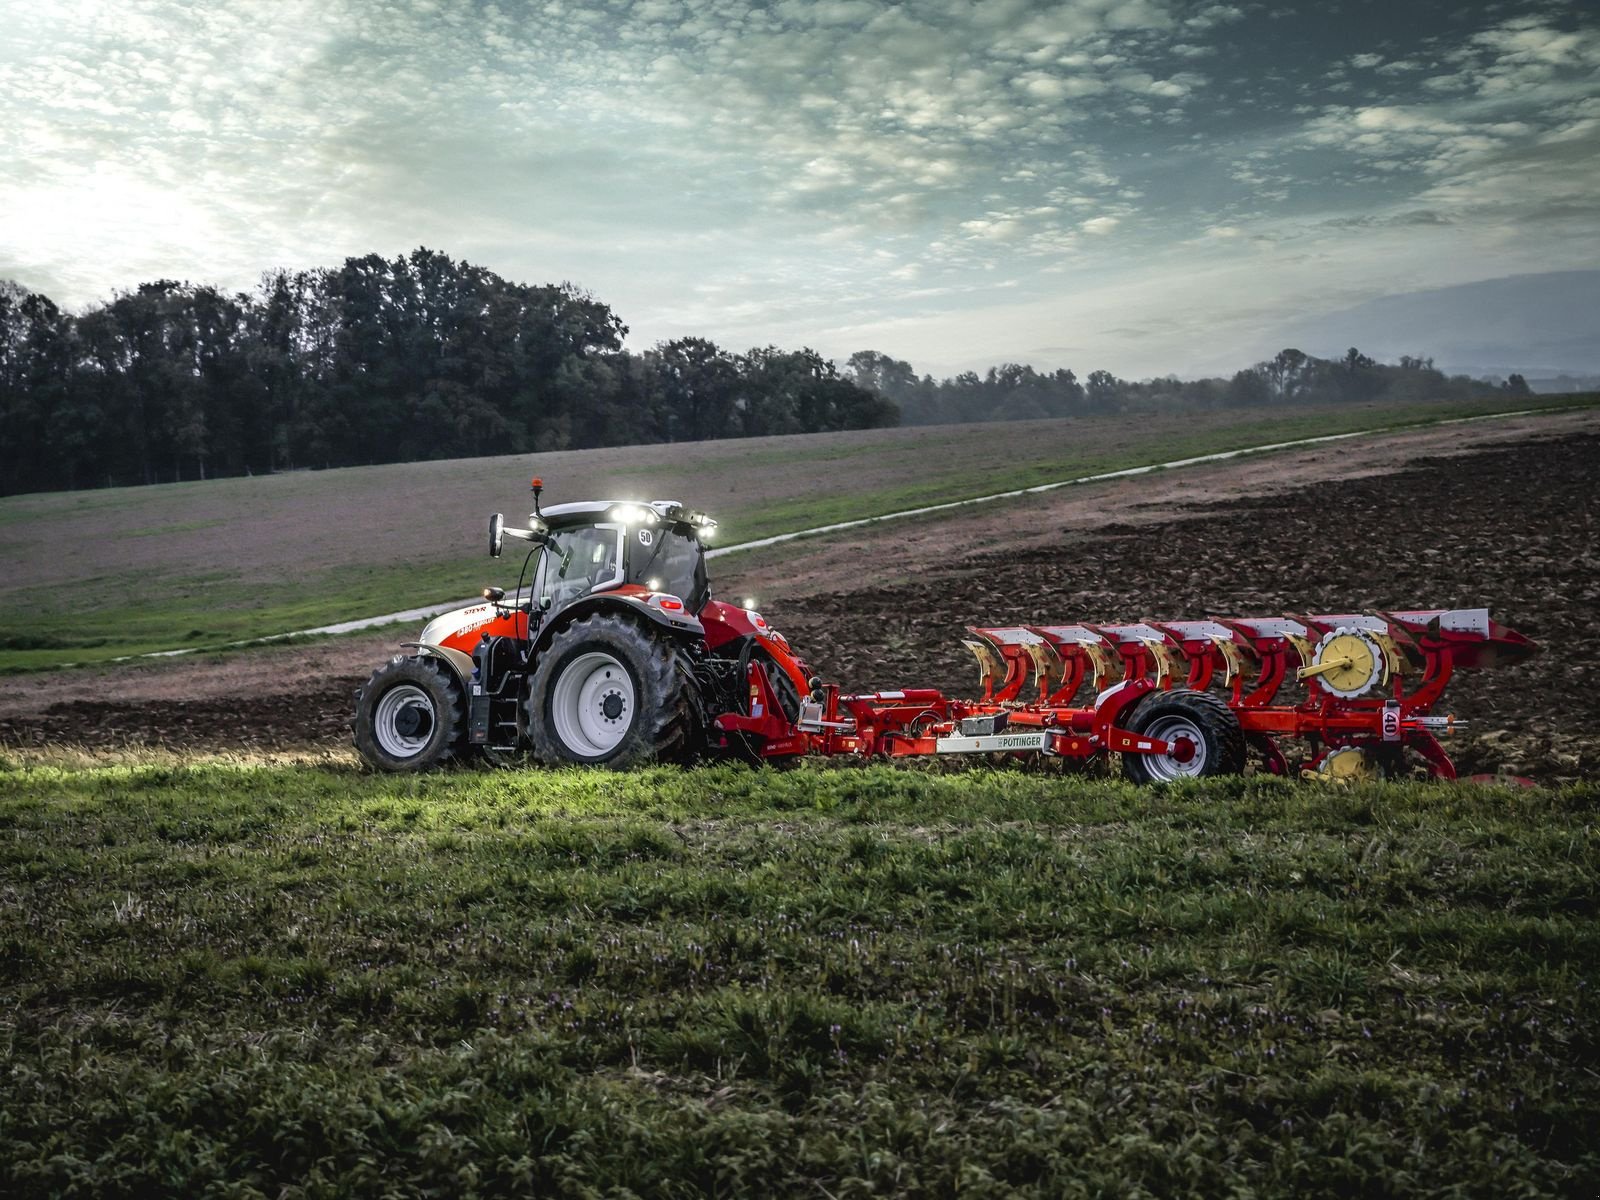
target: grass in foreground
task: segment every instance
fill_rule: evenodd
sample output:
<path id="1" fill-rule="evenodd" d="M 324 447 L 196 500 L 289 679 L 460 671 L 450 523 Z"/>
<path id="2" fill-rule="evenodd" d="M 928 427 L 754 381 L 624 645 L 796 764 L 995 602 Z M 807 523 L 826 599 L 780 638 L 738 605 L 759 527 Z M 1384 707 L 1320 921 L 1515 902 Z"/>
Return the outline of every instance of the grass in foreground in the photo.
<path id="1" fill-rule="evenodd" d="M 452 773 L 394 780 L 336 767 L 166 763 L 78 768 L 0 760 L 0 1032 L 0 1193 L 104 1195 L 919 1194 L 1593 1195 L 1600 1182 L 1595 1142 L 1600 788 L 1520 793 L 1433 785 L 1334 791 L 1253 779 L 1139 794 L 1120 784 L 1002 771 L 850 770 Z"/>
<path id="2" fill-rule="evenodd" d="M 65 548 L 84 562 L 76 584 L 0 590 L 0 675 L 172 650 L 202 649 L 472 596 L 488 582 L 512 587 L 521 557 L 490 563 L 476 540 L 438 550 L 420 545 L 407 548 L 405 561 L 373 557 L 374 551 L 356 537 L 339 566 L 320 570 L 240 559 L 226 551 L 233 538 L 219 535 L 205 540 L 204 567 L 129 574 L 98 570 L 93 545 Z M 1252 445 L 1375 428 L 1400 429 L 1520 407 L 1557 411 L 1593 406 L 1600 398 L 1590 395 L 1291 411 L 1256 409 L 1203 414 L 1197 423 L 1176 414 L 1130 415 L 1115 422 L 1057 422 L 1063 436 L 1019 447 L 1002 462 L 974 452 L 970 427 L 951 432 L 943 451 L 910 441 L 904 448 L 839 439 L 781 454 L 782 462 L 806 464 L 812 475 L 804 493 L 719 510 L 715 500 L 733 490 L 714 465 L 698 475 L 698 490 L 683 499 L 717 509 L 721 545 L 814 527 Z M 159 543 L 218 523 L 190 520 L 163 525 L 142 508 L 185 488 L 195 507 L 222 488 L 236 503 L 251 481 L 234 479 L 154 488 L 19 497 L 0 505 L 0 553 L 44 553 L 28 539 L 6 542 L 6 527 L 84 506 L 121 505 L 130 529 L 117 535 Z M 849 484 L 863 452 L 897 463 L 899 482 L 862 490 Z M 340 472 L 316 472 L 282 483 L 336 495 Z M 404 466 L 359 476 L 362 488 L 404 478 Z M 660 470 L 684 471 L 680 448 L 662 446 Z M 743 479 L 757 456 L 734 459 L 725 469 Z M 274 519 L 271 512 L 245 511 L 234 516 L 246 525 Z M 1007 425 L 986 426 L 983 437 L 1005 444 Z M 907 429 L 907 436 L 928 437 L 927 429 Z M 484 460 L 465 460 L 465 466 L 480 471 Z"/>

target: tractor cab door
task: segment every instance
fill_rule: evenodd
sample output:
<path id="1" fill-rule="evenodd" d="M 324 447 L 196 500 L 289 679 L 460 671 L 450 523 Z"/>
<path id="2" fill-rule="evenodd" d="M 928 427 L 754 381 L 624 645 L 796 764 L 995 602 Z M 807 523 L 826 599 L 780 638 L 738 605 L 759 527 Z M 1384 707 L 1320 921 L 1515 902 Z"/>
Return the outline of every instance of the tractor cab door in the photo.
<path id="1" fill-rule="evenodd" d="M 554 613 L 586 595 L 611 589 L 621 584 L 624 579 L 622 541 L 624 527 L 617 523 L 601 523 L 557 531 L 552 534 L 555 545 L 548 547 L 543 555 L 535 590 L 536 603 L 549 600 L 549 612 Z"/>

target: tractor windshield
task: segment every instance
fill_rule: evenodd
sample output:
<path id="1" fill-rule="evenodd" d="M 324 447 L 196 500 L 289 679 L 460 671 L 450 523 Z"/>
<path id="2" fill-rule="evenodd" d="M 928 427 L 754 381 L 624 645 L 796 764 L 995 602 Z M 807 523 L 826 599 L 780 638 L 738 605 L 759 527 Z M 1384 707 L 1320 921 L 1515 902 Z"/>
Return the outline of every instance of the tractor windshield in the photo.
<path id="1" fill-rule="evenodd" d="M 552 535 L 555 544 L 547 549 L 547 563 L 544 573 L 542 599 L 548 599 L 555 610 L 591 591 L 621 583 L 621 546 L 622 526 L 615 524 L 601 524 L 556 531 Z"/>
<path id="2" fill-rule="evenodd" d="M 634 531 L 629 547 L 628 582 L 645 586 L 651 590 L 675 595 L 684 601 L 691 612 L 698 612 L 709 597 L 702 557 L 702 548 L 696 538 L 669 528 L 657 529 L 644 528 Z"/>

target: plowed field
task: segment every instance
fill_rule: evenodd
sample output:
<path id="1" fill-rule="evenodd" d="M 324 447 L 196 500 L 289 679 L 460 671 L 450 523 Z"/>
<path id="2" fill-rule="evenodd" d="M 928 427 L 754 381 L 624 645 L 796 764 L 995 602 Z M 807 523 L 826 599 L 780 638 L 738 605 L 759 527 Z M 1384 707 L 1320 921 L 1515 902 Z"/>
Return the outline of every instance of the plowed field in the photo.
<path id="1" fill-rule="evenodd" d="M 1464 773 L 1505 771 L 1547 782 L 1600 774 L 1600 702 L 1595 695 L 1600 642 L 1600 558 L 1595 535 L 1595 487 L 1600 478 L 1600 439 L 1592 420 L 1399 464 L 1387 473 L 1340 478 L 1233 498 L 1213 480 L 1203 503 L 1174 518 L 1130 502 L 1112 510 L 1114 522 L 1049 527 L 1050 514 L 1017 513 L 1014 534 L 945 555 L 925 524 L 915 528 L 928 549 L 911 569 L 884 579 L 868 538 L 858 561 L 786 593 L 778 582 L 783 568 L 742 569 L 775 589 L 762 608 L 822 675 L 856 689 L 917 685 L 967 693 L 976 675 L 958 641 L 964 625 L 1425 607 L 1488 607 L 1496 618 L 1542 643 L 1545 654 L 1514 669 L 1458 675 L 1446 695 L 1447 708 L 1471 722 L 1471 733 L 1448 746 Z M 29 745 L 158 745 L 182 750 L 344 748 L 352 691 L 398 639 L 390 637 L 233 656 L 204 676 L 187 667 L 130 669 L 87 687 L 62 675 L 13 680 L 0 719 L 0 742 Z M 728 561 L 718 571 L 735 589 L 745 581 Z M 794 548 L 797 578 L 807 549 Z"/>

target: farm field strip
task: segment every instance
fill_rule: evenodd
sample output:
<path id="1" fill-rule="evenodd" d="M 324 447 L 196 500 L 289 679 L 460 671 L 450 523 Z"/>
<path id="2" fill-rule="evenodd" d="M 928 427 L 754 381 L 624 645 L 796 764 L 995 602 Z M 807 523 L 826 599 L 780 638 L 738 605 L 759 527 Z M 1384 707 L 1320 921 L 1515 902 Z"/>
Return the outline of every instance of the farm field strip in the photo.
<path id="1" fill-rule="evenodd" d="M 1523 409 L 1400 426 L 1385 426 L 1251 446 L 1081 476 L 1005 491 L 897 511 L 784 533 L 710 550 L 708 558 L 769 547 L 791 541 L 891 521 L 923 516 L 1059 490 L 1063 488 L 1138 476 L 1157 471 L 1177 469 L 1288 449 L 1311 446 L 1363 436 L 1376 436 L 1397 431 L 1533 415 L 1547 410 Z M 309 632 L 343 632 L 336 628 Z"/>
<path id="2" fill-rule="evenodd" d="M 769 547 L 796 540 L 903 519 L 918 517 L 1058 490 L 1062 488 L 1231 459 L 1256 454 L 1390 432 L 1390 426 L 1266 444 L 1055 481 L 1024 488 L 897 511 L 793 531 L 711 549 L 705 556 L 710 559 Z M 156 658 L 255 645 L 302 637 L 333 636 L 379 628 L 391 624 L 423 620 L 477 601 L 475 596 L 418 608 L 228 643 L 223 647 L 192 647 L 109 659 L 115 663 L 137 657 Z M 1528 415 L 1538 410 L 1523 410 L 1443 420 L 1436 424 L 1451 424 Z"/>
<path id="3" fill-rule="evenodd" d="M 1600 793 L 1593 784 L 1518 793 L 1446 785 L 1320 790 L 1257 777 L 1140 793 L 1118 783 L 1014 770 L 859 770 L 444 773 L 396 780 L 346 768 L 164 759 L 104 766 L 0 755 L 0 1007 L 6 1086 L 0 1089 L 0 1191 L 16 1198 L 68 1193 L 273 1194 L 310 1184 L 327 1194 L 777 1194 L 1253 1194 L 1261 1196 L 1590 1195 L 1600 1186 L 1600 1155 L 1592 1144 L 1600 962 Z"/>
<path id="4" fill-rule="evenodd" d="M 455 546 L 435 563 L 385 567 L 353 562 L 344 570 L 326 570 L 292 588 L 280 583 L 245 584 L 227 575 L 207 583 L 176 578 L 143 582 L 132 596 L 115 582 L 96 589 L 100 602 L 73 591 L 81 606 L 55 634 L 40 636 L 35 615 L 30 628 L 0 616 L 0 671 L 171 656 L 308 636 L 335 635 L 420 619 L 467 602 L 449 599 L 382 615 L 335 622 L 305 623 L 289 620 L 296 611 L 316 615 L 376 609 L 371 597 L 463 595 L 482 574 L 482 564 L 464 562 Z M 1240 447 L 1236 445 L 1151 463 L 1146 455 L 1159 448 L 1194 450 L 1193 435 L 1174 436 L 1117 451 L 1135 465 L 1052 478 L 1001 491 L 986 491 L 1004 472 L 964 479 L 958 475 L 935 476 L 906 491 L 835 495 L 807 506 L 784 502 L 735 514 L 728 527 L 780 525 L 777 532 L 711 551 L 718 556 L 889 521 L 931 515 L 1097 482 L 1363 436 L 1582 408 L 1595 403 L 1592 397 L 1506 412 L 1479 412 L 1450 416 L 1460 408 L 1433 406 L 1391 413 L 1382 425 Z M 866 514 L 841 521 L 795 528 L 795 524 L 840 504 Z M 46 613 L 62 603 L 61 589 L 15 593 Z M 1252 429 L 1294 429 L 1311 420 L 1325 424 L 1327 414 L 1257 421 Z M 1232 425 L 1202 435 L 1200 444 L 1225 442 L 1240 428 Z M 934 504 L 895 507 L 897 500 L 937 498 Z M 980 493 L 955 500 L 941 499 L 964 489 Z M 1014 432 L 1014 427 L 985 427 L 984 433 Z M 1038 480 L 1040 468 L 1023 468 L 1023 474 Z M 161 598 L 162 587 L 178 591 L 178 596 Z M 1047 422 L 1052 426 L 1076 426 L 1078 422 Z M 106 606 L 121 595 L 120 607 Z"/>

